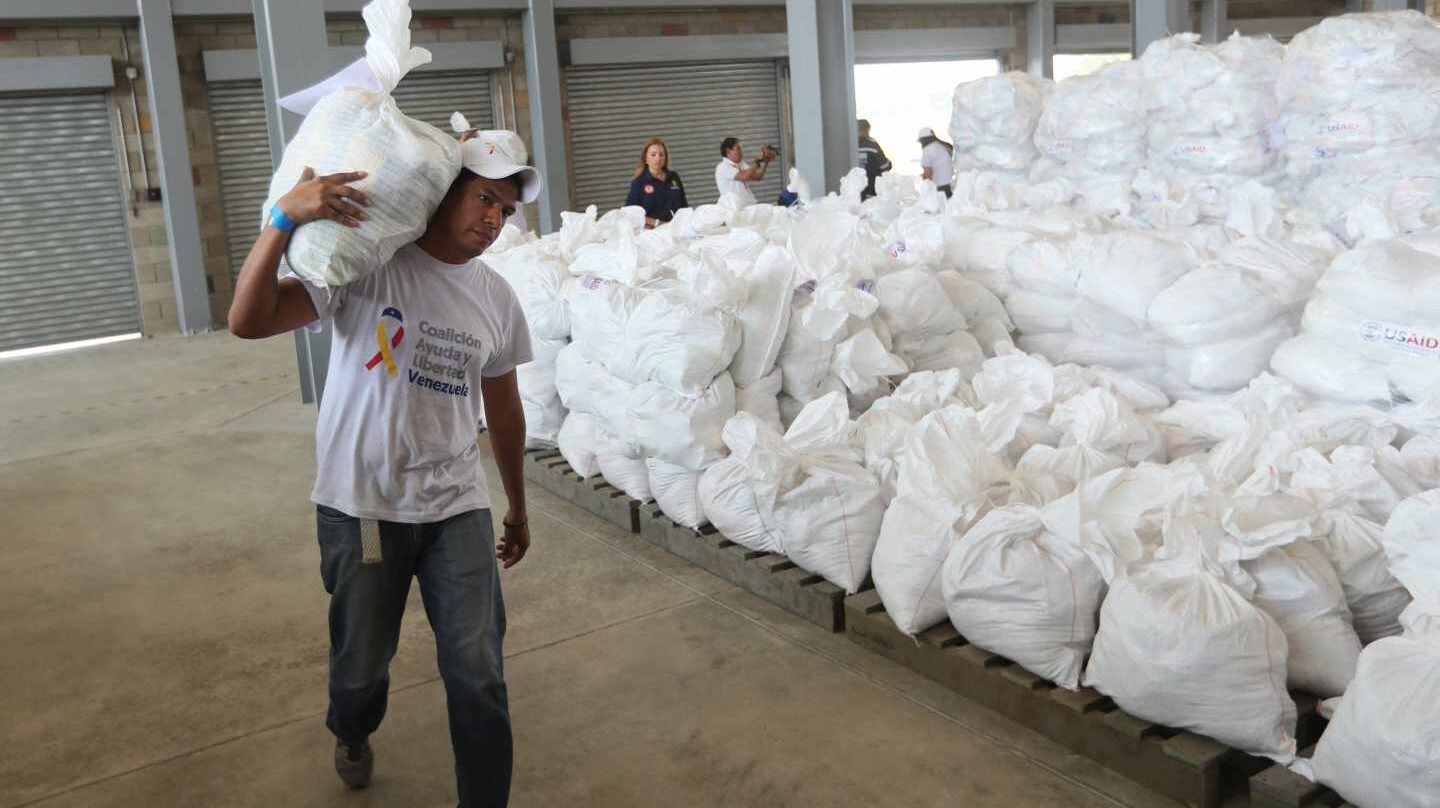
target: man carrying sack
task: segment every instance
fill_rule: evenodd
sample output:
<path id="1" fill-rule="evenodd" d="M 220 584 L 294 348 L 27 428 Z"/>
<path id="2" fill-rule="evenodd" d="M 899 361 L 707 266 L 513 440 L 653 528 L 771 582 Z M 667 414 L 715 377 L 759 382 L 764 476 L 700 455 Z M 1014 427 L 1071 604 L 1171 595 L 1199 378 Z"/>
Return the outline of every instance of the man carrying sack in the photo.
<path id="1" fill-rule="evenodd" d="M 279 198 L 239 274 L 228 326 L 235 335 L 249 339 L 271 337 L 327 319 L 334 327 L 327 382 L 316 427 L 317 477 L 314 489 L 323 584 L 331 597 L 328 727 L 336 737 L 335 768 L 345 784 L 358 789 L 370 783 L 374 757 L 368 738 L 380 726 L 387 704 L 389 664 L 395 653 L 412 576 L 417 579 L 437 644 L 439 669 L 445 686 L 460 808 L 488 808 L 507 805 L 512 765 L 512 737 L 503 667 L 504 609 L 497 558 L 507 570 L 524 558 L 530 542 L 522 471 L 526 429 L 514 368 L 532 359 L 529 330 L 512 287 L 480 259 L 519 203 L 534 201 L 542 184 L 518 135 L 507 131 L 484 131 L 461 144 L 463 166 L 420 239 L 400 249 L 380 270 L 340 287 L 316 285 L 277 271 L 294 228 L 322 219 L 363 228 L 371 197 L 351 185 L 365 176 L 359 172 L 316 177 L 308 168 L 293 189 Z M 502 539 L 494 539 L 490 497 L 476 435 L 482 409 L 507 502 Z"/>

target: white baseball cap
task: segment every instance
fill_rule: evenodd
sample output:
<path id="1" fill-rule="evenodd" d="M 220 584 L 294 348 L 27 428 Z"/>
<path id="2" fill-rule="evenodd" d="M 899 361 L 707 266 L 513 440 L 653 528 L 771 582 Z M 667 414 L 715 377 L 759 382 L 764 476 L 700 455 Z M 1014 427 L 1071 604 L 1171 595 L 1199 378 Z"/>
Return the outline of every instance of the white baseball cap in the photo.
<path id="1" fill-rule="evenodd" d="M 533 202 L 539 195 L 542 185 L 541 177 L 536 169 L 526 164 L 528 157 L 527 149 L 517 133 L 507 130 L 482 130 L 461 145 L 462 165 L 479 176 L 499 181 L 521 174 L 522 189 L 519 201 L 523 203 Z"/>
<path id="2" fill-rule="evenodd" d="M 924 127 L 919 130 L 919 133 L 916 139 L 921 139 L 929 137 L 935 137 L 935 134 L 932 128 L 928 127 Z"/>

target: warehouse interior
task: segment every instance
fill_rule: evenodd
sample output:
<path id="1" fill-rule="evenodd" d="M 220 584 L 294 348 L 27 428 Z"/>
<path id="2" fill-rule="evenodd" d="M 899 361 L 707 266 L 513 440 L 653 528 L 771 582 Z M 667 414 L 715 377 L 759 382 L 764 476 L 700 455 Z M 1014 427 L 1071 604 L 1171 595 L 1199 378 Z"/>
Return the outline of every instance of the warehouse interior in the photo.
<path id="1" fill-rule="evenodd" d="M 276 101 L 364 55 L 363 0 L 2 0 L 0 14 L 0 230 L 0 490 L 14 515 L 0 579 L 0 808 L 83 806 L 454 806 L 454 765 L 435 641 L 418 588 L 410 594 L 371 786 L 348 790 L 331 771 L 332 737 L 326 727 L 328 648 L 313 503 L 317 398 L 323 396 L 330 344 L 326 330 L 252 342 L 227 333 L 236 279 L 258 233 L 275 165 L 302 120 Z M 668 530 L 697 534 L 610 487 L 598 505 L 565 480 L 553 442 L 526 455 L 532 548 L 525 563 L 502 574 L 508 623 L 504 659 L 516 745 L 511 805 L 1245 807 L 1341 805 L 1336 794 L 1197 734 L 1136 719 L 1105 698 L 1066 702 L 1055 684 L 999 657 L 941 661 L 929 651 L 979 652 L 947 625 L 938 633 L 851 636 L 860 617 L 890 624 L 868 580 L 857 594 L 730 541 L 704 558 L 678 550 Z M 662 132 L 696 208 L 722 201 L 710 177 L 721 135 L 780 146 L 779 166 L 752 190 L 763 203 L 781 195 L 794 168 L 821 198 L 855 166 L 855 117 L 871 119 L 899 174 L 920 174 L 919 127 L 945 135 L 956 84 L 1014 72 L 1063 81 L 1124 61 L 1172 33 L 1193 32 L 1208 45 L 1238 34 L 1282 41 L 1342 14 L 1411 10 L 1440 20 L 1440 0 L 411 0 L 411 40 L 435 56 L 394 90 L 399 110 L 446 132 L 457 109 L 477 128 L 518 131 L 546 188 L 510 222 L 540 238 L 560 232 L 565 212 L 621 208 L 639 144 Z M 796 573 L 789 589 L 729 572 L 757 559 Z M 488 439 L 479 440 L 493 501 L 505 498 Z M 1001 683 L 967 694 L 958 666 Z M 1317 714 L 1314 700 L 1301 703 L 1300 730 Z"/>

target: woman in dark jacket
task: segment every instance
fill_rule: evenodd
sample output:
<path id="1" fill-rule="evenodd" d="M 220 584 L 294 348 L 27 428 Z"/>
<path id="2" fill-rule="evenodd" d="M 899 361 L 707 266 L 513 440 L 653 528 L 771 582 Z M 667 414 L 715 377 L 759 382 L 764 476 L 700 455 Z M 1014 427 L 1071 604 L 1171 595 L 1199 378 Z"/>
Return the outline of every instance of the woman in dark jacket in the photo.
<path id="1" fill-rule="evenodd" d="M 678 173 L 670 170 L 668 148 L 662 138 L 652 137 L 645 143 L 626 202 L 627 206 L 639 205 L 646 209 L 646 227 L 653 227 L 671 220 L 675 211 L 688 206 L 683 184 Z"/>

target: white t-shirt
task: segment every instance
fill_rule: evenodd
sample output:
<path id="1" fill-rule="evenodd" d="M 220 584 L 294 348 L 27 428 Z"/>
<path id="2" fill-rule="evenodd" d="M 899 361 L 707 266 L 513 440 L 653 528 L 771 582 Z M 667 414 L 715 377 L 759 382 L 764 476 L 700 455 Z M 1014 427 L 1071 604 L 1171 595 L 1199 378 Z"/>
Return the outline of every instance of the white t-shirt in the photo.
<path id="1" fill-rule="evenodd" d="M 746 182 L 736 179 L 738 173 L 750 167 L 748 163 L 743 162 L 737 163 L 727 158 L 722 158 L 715 169 L 715 177 L 717 188 L 721 196 L 728 193 L 737 195 L 748 204 L 755 204 L 756 201 Z"/>
<path id="2" fill-rule="evenodd" d="M 922 149 L 921 166 L 932 170 L 932 181 L 938 186 L 950 185 L 953 180 L 954 171 L 951 151 L 937 141 L 927 145 Z"/>
<path id="3" fill-rule="evenodd" d="M 317 473 L 311 500 L 356 517 L 404 523 L 434 523 L 467 511 L 491 507 L 476 431 L 483 413 L 479 380 L 499 376 L 532 359 L 530 336 L 522 309 L 509 283 L 478 259 L 462 265 L 444 264 L 411 243 L 397 252 L 390 262 L 370 276 L 337 289 L 305 284 L 321 318 L 334 323 L 327 379 L 316 431 Z"/>

